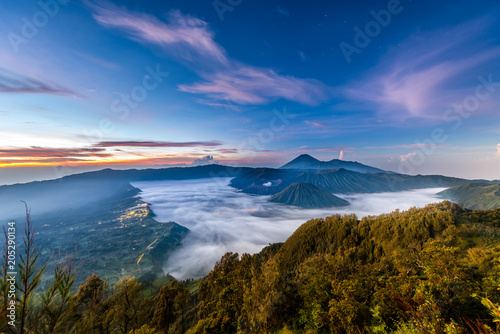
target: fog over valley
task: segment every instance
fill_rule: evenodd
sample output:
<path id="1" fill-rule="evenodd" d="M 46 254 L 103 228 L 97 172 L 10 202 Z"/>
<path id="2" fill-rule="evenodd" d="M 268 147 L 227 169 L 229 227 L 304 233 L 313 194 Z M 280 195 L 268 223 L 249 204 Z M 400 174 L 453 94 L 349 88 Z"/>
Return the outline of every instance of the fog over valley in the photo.
<path id="1" fill-rule="evenodd" d="M 142 190 L 141 196 L 143 200 L 150 203 L 158 221 L 163 222 L 173 221 L 187 228 L 191 231 L 183 241 L 183 245 L 170 256 L 163 270 L 178 279 L 200 277 L 208 273 L 215 263 L 228 251 L 242 253 L 254 253 L 271 243 L 284 242 L 298 227 L 309 219 L 329 216 L 336 213 L 345 214 L 355 213 L 359 218 L 369 215 L 376 215 L 393 211 L 397 209 L 404 210 L 414 206 L 422 207 L 427 204 L 442 201 L 435 195 L 445 188 L 434 188 L 400 192 L 369 194 L 336 195 L 349 201 L 351 205 L 346 207 L 327 209 L 301 209 L 268 202 L 269 196 L 253 196 L 238 191 L 228 185 L 230 178 L 214 178 L 197 180 L 132 182 L 132 185 Z"/>

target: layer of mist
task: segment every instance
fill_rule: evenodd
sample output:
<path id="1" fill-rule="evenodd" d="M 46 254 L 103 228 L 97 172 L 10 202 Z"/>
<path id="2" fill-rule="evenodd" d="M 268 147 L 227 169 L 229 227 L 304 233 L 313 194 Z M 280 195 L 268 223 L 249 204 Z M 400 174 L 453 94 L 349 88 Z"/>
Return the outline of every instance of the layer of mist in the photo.
<path id="1" fill-rule="evenodd" d="M 141 197 L 151 204 L 159 222 L 173 221 L 188 228 L 191 232 L 184 239 L 182 247 L 173 253 L 164 267 L 165 271 L 178 279 L 195 278 L 207 274 L 217 261 L 228 251 L 254 254 L 271 243 L 284 242 L 298 227 L 309 219 L 329 216 L 336 213 L 345 214 L 355 213 L 360 217 L 385 213 L 398 209 L 405 210 L 413 206 L 420 207 L 440 201 L 435 194 L 445 188 L 437 188 L 391 193 L 336 195 L 351 202 L 350 206 L 337 209 L 303 209 L 267 202 L 268 196 L 254 196 L 242 193 L 228 186 L 229 178 L 199 180 L 135 182 L 132 185 L 142 190 Z"/>

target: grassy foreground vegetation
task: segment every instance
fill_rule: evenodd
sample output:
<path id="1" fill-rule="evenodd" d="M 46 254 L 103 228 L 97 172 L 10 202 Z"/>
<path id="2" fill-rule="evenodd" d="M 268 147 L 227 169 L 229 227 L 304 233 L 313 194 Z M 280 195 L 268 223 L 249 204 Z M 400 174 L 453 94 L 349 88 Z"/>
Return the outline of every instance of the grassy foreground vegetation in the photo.
<path id="1" fill-rule="evenodd" d="M 4 265 L 1 286 L 0 332 L 10 333 L 159 333 L 350 333 L 500 333 L 500 209 L 493 211 L 470 211 L 450 202 L 443 202 L 422 208 L 359 219 L 354 215 L 335 216 L 307 221 L 284 244 L 272 244 L 255 255 L 226 253 L 206 277 L 199 281 L 162 281 L 163 285 L 154 284 L 142 285 L 133 277 L 124 277 L 112 287 L 97 275 L 92 275 L 78 287 L 73 287 L 76 270 L 70 258 L 57 262 L 52 283 L 40 289 L 40 273 L 45 269 L 37 266 L 37 249 L 28 218 L 17 285 L 16 328 L 7 325 L 8 284 Z"/>

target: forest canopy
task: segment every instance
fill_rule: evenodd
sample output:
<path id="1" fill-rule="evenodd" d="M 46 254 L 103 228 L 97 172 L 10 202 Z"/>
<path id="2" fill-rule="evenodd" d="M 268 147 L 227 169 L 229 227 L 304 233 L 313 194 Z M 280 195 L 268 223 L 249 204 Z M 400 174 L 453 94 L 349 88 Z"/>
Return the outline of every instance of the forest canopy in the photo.
<path id="1" fill-rule="evenodd" d="M 50 282 L 42 285 L 39 274 L 46 269 L 36 261 L 36 240 L 30 232 L 30 217 L 26 229 L 24 259 L 19 265 L 20 279 L 16 301 L 16 327 L 8 326 L 7 319 L 8 284 L 5 264 L 3 269 L 0 332 L 20 333 L 294 333 L 500 333 L 500 209 L 489 211 L 470 211 L 450 202 L 444 202 L 423 207 L 360 219 L 354 215 L 336 215 L 306 222 L 284 243 L 270 245 L 255 255 L 226 253 L 206 277 L 200 280 L 177 281 L 167 276 L 152 282 L 139 282 L 135 277 L 124 277 L 112 287 L 97 275 L 92 275 L 78 287 L 72 285 L 77 271 L 70 258 L 60 260 Z"/>

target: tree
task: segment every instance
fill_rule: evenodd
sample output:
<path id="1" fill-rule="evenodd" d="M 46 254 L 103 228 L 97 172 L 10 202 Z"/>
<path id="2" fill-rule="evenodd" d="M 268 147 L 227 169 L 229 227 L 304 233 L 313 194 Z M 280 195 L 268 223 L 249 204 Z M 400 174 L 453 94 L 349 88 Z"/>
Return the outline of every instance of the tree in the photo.
<path id="1" fill-rule="evenodd" d="M 367 300 L 367 284 L 357 277 L 349 280 L 335 281 L 332 282 L 332 293 L 333 297 L 329 303 L 329 314 L 333 333 L 363 333 L 365 329 L 371 322 L 371 316 L 369 305 L 369 300 Z"/>
<path id="2" fill-rule="evenodd" d="M 125 276 L 114 285 L 114 293 L 108 298 L 107 302 L 109 306 L 105 320 L 110 332 L 118 332 L 124 334 L 128 334 L 129 331 L 140 328 L 144 323 L 149 323 L 151 319 L 152 307 L 154 304 L 152 300 L 144 298 L 142 291 L 142 284 L 138 283 L 137 278 Z"/>
<path id="3" fill-rule="evenodd" d="M 199 285 L 199 297 L 200 301 L 199 317 L 210 319 L 206 331 L 210 333 L 218 333 L 235 332 L 238 326 L 238 320 L 239 310 L 241 310 L 243 293 L 242 289 L 237 282 L 239 262 L 239 257 L 237 253 L 233 253 L 227 252 L 216 264 L 213 269 Z"/>
<path id="4" fill-rule="evenodd" d="M 38 298 L 35 292 L 36 288 L 40 285 L 41 279 L 46 270 L 47 264 L 43 265 L 40 269 L 36 269 L 36 264 L 40 251 L 36 246 L 35 239 L 35 230 L 32 223 L 30 213 L 25 202 L 26 214 L 26 222 L 23 236 L 24 254 L 19 252 L 20 262 L 18 265 L 19 275 L 19 285 L 17 290 L 19 295 L 16 299 L 18 304 L 19 334 L 29 333 L 33 331 L 34 327 L 43 314 L 43 311 L 36 314 L 36 310 L 35 306 L 38 302 Z"/>
<path id="5" fill-rule="evenodd" d="M 74 298 L 74 302 L 77 316 L 76 327 L 83 333 L 105 333 L 104 319 L 104 315 L 107 309 L 108 283 L 95 274 L 90 275 L 92 276 L 87 277 L 86 282 L 81 284 Z"/>
<path id="6" fill-rule="evenodd" d="M 35 242 L 35 231 L 27 204 L 25 202 L 26 214 L 26 220 L 23 237 L 23 251 L 19 252 L 18 275 L 15 298 L 16 304 L 16 330 L 18 334 L 31 333 L 65 333 L 70 331 L 72 326 L 70 320 L 73 315 L 72 295 L 71 291 L 76 275 L 77 269 L 73 265 L 71 254 L 63 258 L 59 257 L 54 268 L 54 279 L 44 291 L 39 291 L 41 279 L 47 269 L 47 263 L 40 268 L 37 267 L 37 261 L 40 251 Z M 7 262 L 3 262 L 2 272 L 2 299 L 5 299 L 5 283 L 7 279 Z M 13 327 L 9 325 L 9 331 L 13 331 Z"/>
<path id="7" fill-rule="evenodd" d="M 54 279 L 51 284 L 41 295 L 41 304 L 39 310 L 41 316 L 36 328 L 36 333 L 68 333 L 73 326 L 74 309 L 73 296 L 71 290 L 76 277 L 76 269 L 74 269 L 71 254 L 62 259 L 59 257 L 54 270 Z"/>
<path id="8" fill-rule="evenodd" d="M 187 304 L 188 292 L 182 283 L 173 280 L 170 284 L 168 283 L 163 285 L 156 299 L 156 307 L 153 318 L 153 323 L 156 329 L 162 330 L 167 334 L 172 324 L 180 317 L 180 329 L 181 333 L 184 333 L 184 317 L 186 305 Z"/>
<path id="9" fill-rule="evenodd" d="M 158 334 L 158 332 L 154 329 L 150 328 L 148 325 L 144 325 L 139 329 L 132 330 L 128 333 L 131 334 Z"/>

